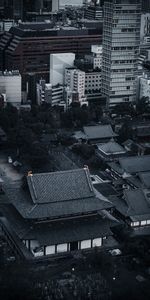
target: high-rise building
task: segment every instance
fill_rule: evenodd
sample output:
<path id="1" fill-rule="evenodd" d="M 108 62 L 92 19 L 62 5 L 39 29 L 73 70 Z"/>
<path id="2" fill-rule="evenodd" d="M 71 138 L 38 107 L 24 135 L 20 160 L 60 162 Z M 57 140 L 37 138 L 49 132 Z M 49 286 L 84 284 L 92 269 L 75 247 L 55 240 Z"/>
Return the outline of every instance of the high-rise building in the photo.
<path id="1" fill-rule="evenodd" d="M 22 18 L 23 10 L 23 0 L 2 0 L 0 4 L 0 14 L 1 18 L 9 19 L 10 18 L 16 19 L 20 19 Z"/>
<path id="2" fill-rule="evenodd" d="M 142 11 L 146 12 L 150 12 L 150 0 L 142 0 Z"/>
<path id="3" fill-rule="evenodd" d="M 136 91 L 137 65 L 139 53 L 140 35 L 141 4 L 141 0 L 109 0 L 104 3 L 104 17 L 103 40 L 103 52 L 102 75 L 102 93 L 107 96 L 108 100 L 108 104 L 111 106 L 123 102 L 128 101 L 132 101 L 132 102 L 136 100 Z"/>

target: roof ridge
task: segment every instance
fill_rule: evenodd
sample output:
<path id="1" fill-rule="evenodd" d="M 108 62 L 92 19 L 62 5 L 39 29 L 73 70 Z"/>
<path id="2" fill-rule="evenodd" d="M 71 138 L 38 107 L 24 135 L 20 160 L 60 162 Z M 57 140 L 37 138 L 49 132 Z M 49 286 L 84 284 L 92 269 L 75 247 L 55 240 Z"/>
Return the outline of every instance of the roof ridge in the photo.
<path id="1" fill-rule="evenodd" d="M 86 167 L 82 170 L 84 170 L 88 184 L 88 185 L 90 189 L 90 191 L 94 193 L 94 191 L 92 183 L 90 176 L 90 173 L 88 167 Z"/>
<path id="2" fill-rule="evenodd" d="M 39 173 L 33 173 L 32 176 L 37 176 L 42 175 L 46 176 L 47 175 L 57 174 L 70 173 L 81 171 L 81 170 L 84 171 L 84 168 L 78 168 L 76 169 L 64 170 L 52 172 L 47 172 L 43 173 L 45 172 Z"/>

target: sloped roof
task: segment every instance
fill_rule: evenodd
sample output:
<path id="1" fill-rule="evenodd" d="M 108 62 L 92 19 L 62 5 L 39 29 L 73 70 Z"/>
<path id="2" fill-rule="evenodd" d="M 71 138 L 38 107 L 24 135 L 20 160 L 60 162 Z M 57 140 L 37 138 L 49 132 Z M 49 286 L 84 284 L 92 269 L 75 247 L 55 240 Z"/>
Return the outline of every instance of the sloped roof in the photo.
<path id="1" fill-rule="evenodd" d="M 102 237 L 110 235 L 112 235 L 112 233 L 110 229 L 111 224 L 110 220 L 106 219 L 102 219 L 100 216 L 94 217 L 93 215 L 93 217 L 81 219 L 76 221 L 67 221 L 60 223 L 62 222 L 55 222 L 48 227 L 47 225 L 34 228 L 35 236 L 40 243 L 40 245 L 53 245 L 59 243 L 63 243 L 76 241 Z"/>
<path id="2" fill-rule="evenodd" d="M 31 181 L 34 176 L 28 176 L 29 192 L 24 190 L 21 188 L 14 185 L 10 188 L 7 188 L 6 193 L 10 201 L 23 218 L 28 219 L 40 219 L 45 218 L 54 219 L 60 217 L 65 217 L 74 215 L 87 214 L 95 213 L 95 212 L 112 207 L 111 203 L 101 195 L 97 195 L 92 185 L 88 170 L 86 169 L 80 169 L 71 171 L 58 172 L 43 174 L 36 174 L 35 177 L 35 181 Z M 42 179 L 40 183 L 40 178 Z"/>
<path id="3" fill-rule="evenodd" d="M 150 155 L 146 155 L 144 156 L 134 156 L 130 157 L 122 158 L 119 159 L 119 164 L 120 162 L 121 167 L 125 172 L 130 173 L 136 173 L 150 171 Z"/>
<path id="4" fill-rule="evenodd" d="M 145 172 L 147 173 L 139 173 L 139 178 L 140 176 L 141 181 L 144 185 L 146 188 L 150 188 L 150 172 Z"/>
<path id="5" fill-rule="evenodd" d="M 150 219 L 150 194 L 149 196 L 147 190 L 141 189 L 135 189 L 133 190 L 125 190 L 124 193 L 124 197 L 122 198 L 118 196 L 109 196 L 109 200 L 115 205 L 116 209 L 117 210 L 123 215 L 132 219 L 130 220 L 137 220 L 139 221 L 146 220 Z"/>
<path id="6" fill-rule="evenodd" d="M 78 199 L 82 199 L 94 196 L 94 193 L 91 180 L 88 169 L 84 168 L 85 169 L 79 169 L 66 171 L 54 172 L 50 173 L 32 174 L 29 176 L 27 176 L 27 180 L 29 189 L 33 203 L 37 204 L 48 203 L 67 201 Z"/>
<path id="7" fill-rule="evenodd" d="M 37 219 L 46 218 L 53 219 L 59 217 L 63 217 L 70 216 L 76 214 L 87 214 L 99 211 L 103 209 L 107 209 L 112 207 L 112 205 L 109 201 L 105 201 L 102 195 L 102 199 L 98 198 L 95 196 L 87 198 L 74 200 L 51 203 L 35 204 L 32 203 L 30 198 L 25 195 L 22 190 L 13 188 L 14 189 L 8 189 L 7 193 L 10 200 L 13 205 L 22 216 L 26 219 Z"/>
<path id="8" fill-rule="evenodd" d="M 113 141 L 111 141 L 103 144 L 99 144 L 97 145 L 99 150 L 107 154 L 123 153 L 127 152 L 126 151 L 122 146 L 117 143 Z"/>
<path id="9" fill-rule="evenodd" d="M 126 203 L 127 203 L 128 209 L 128 213 L 127 211 L 128 216 L 141 215 L 142 216 L 149 214 L 150 214 L 150 197 L 148 197 L 148 195 L 145 190 L 140 189 L 137 189 L 133 190 L 125 190 L 124 194 Z"/>
<path id="10" fill-rule="evenodd" d="M 111 184 L 107 183 L 98 183 L 100 184 L 95 184 L 95 189 L 99 191 L 101 193 L 102 193 L 103 196 L 107 197 L 111 195 L 117 195 L 117 192 Z"/>
<path id="11" fill-rule="evenodd" d="M 98 125 L 96 126 L 87 126 L 83 127 L 84 132 L 88 140 L 89 139 L 94 139 L 111 138 L 117 136 L 113 131 L 111 125 Z"/>

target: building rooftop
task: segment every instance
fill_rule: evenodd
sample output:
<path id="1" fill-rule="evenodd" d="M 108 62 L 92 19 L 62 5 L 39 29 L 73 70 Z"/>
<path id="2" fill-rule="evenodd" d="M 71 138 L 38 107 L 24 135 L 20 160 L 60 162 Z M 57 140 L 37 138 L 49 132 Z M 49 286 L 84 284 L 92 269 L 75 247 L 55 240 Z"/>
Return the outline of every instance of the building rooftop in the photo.
<path id="1" fill-rule="evenodd" d="M 130 218 L 135 221 L 137 220 L 138 221 L 146 220 L 150 219 L 150 192 L 149 192 L 145 189 L 133 189 L 135 190 L 129 189 L 131 190 L 125 190 L 124 192 L 124 196 L 125 197 L 121 198 L 114 196 L 109 197 L 109 198 L 114 205 L 115 205 L 117 210 L 123 215 Z"/>
<path id="2" fill-rule="evenodd" d="M 88 169 L 79 169 L 67 171 L 62 171 L 50 173 L 30 174 L 32 175 L 27 176 L 27 181 L 31 196 L 34 204 L 38 204 L 58 202 L 74 200 L 78 199 L 82 199 L 94 196 L 94 193 Z"/>
<path id="3" fill-rule="evenodd" d="M 117 143 L 113 141 L 108 142 L 103 144 L 97 144 L 98 150 L 99 150 L 107 154 L 107 155 L 112 154 L 116 154 L 125 153 L 126 151 L 122 146 Z"/>
<path id="4" fill-rule="evenodd" d="M 39 219 L 43 218 L 54 219 L 60 217 L 64 217 L 83 214 L 89 214 L 94 213 L 100 210 L 105 209 L 112 207 L 112 204 L 108 201 L 106 201 L 102 195 L 96 195 L 94 190 L 92 184 L 88 169 L 86 168 L 84 169 L 80 169 L 68 171 L 57 172 L 41 174 L 32 174 L 27 177 L 27 182 L 28 188 L 25 192 L 23 189 L 14 187 L 7 189 L 6 192 L 11 202 L 16 209 L 24 218 L 31 219 Z"/>
<path id="5" fill-rule="evenodd" d="M 142 183 L 145 187 L 146 188 L 150 189 L 150 172 L 145 172 L 147 173 L 142 172 L 144 173 L 140 173 L 139 176 Z"/>
<path id="6" fill-rule="evenodd" d="M 3 72 L 1 70 L 0 72 L 0 76 L 21 76 L 19 72 L 19 70 L 16 70 L 8 71 L 7 70 Z"/>
<path id="7" fill-rule="evenodd" d="M 83 128 L 84 132 L 87 137 L 87 139 L 97 139 L 110 138 L 118 136 L 113 132 L 111 125 L 97 125 L 95 126 L 84 126 Z"/>
<path id="8" fill-rule="evenodd" d="M 149 215 L 150 218 L 150 192 L 148 192 L 145 190 L 140 189 L 136 189 L 134 190 L 125 190 L 124 194 L 125 196 L 125 200 L 128 207 L 127 215 L 130 216 L 144 216 L 142 217 Z"/>
<path id="9" fill-rule="evenodd" d="M 102 33 L 102 25 L 100 28 L 96 28 L 96 26 L 93 28 L 86 28 L 88 27 L 81 28 L 70 26 L 53 26 L 53 24 L 44 22 L 37 22 L 35 23 L 20 23 L 19 26 L 13 27 L 12 26 L 8 33 L 21 37 L 31 37 L 50 36 L 58 36 L 71 35 L 69 36 L 80 34 L 90 35 L 96 33 L 101 35 Z"/>
<path id="10" fill-rule="evenodd" d="M 119 161 L 121 167 L 125 172 L 133 174 L 134 173 L 145 172 L 150 171 L 150 155 L 147 155 L 143 156 L 133 156 L 124 158 L 120 158 Z"/>
<path id="11" fill-rule="evenodd" d="M 55 222 L 48 226 L 46 225 L 48 224 L 38 227 L 36 226 L 33 230 L 36 237 L 40 244 L 41 245 L 53 245 L 58 243 L 71 242 L 80 240 L 84 240 L 112 235 L 112 233 L 110 229 L 110 226 L 111 222 L 107 219 L 103 219 L 99 216 L 96 217 L 92 216 L 93 217 L 76 220 L 67 221 L 63 222 Z"/>
<path id="12" fill-rule="evenodd" d="M 110 183 L 98 183 L 100 184 L 95 184 L 94 186 L 97 191 L 98 189 L 98 193 L 99 191 L 103 196 L 108 197 L 111 195 L 117 195 L 117 192 Z"/>

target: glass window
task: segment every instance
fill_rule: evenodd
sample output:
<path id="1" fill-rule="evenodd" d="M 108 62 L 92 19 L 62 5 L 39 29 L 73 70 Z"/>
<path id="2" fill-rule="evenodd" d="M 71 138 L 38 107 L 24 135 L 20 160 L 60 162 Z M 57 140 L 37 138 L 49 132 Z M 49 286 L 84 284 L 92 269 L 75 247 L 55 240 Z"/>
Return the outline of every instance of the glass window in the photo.
<path id="1" fill-rule="evenodd" d="M 142 226 L 146 225 L 146 221 L 141 221 L 141 226 Z"/>

